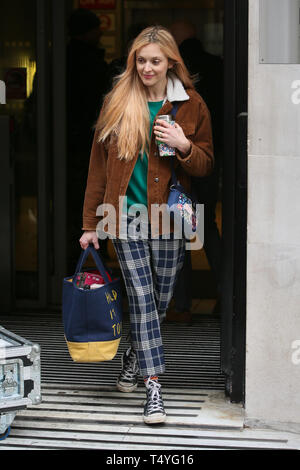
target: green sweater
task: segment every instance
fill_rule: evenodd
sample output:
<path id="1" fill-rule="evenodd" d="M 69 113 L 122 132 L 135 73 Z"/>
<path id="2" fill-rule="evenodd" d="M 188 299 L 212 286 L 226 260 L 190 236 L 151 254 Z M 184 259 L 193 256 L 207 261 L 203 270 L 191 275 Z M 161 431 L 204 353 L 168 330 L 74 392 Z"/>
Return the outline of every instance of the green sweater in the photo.
<path id="1" fill-rule="evenodd" d="M 143 154 L 143 159 L 140 152 L 134 168 L 127 190 L 126 194 L 127 198 L 127 213 L 129 207 L 134 204 L 144 204 L 147 208 L 147 181 L 148 163 L 148 159 L 146 153 Z M 158 102 L 148 102 L 148 106 L 150 115 L 150 139 L 151 137 L 152 130 L 155 117 L 162 106 L 163 101 Z"/>

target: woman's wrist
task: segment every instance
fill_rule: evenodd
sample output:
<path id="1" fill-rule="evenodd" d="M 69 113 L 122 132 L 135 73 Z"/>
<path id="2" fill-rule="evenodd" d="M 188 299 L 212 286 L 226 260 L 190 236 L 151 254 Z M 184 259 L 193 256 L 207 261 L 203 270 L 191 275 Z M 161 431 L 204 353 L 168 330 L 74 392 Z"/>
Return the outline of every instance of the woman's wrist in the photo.
<path id="1" fill-rule="evenodd" d="M 191 149 L 191 143 L 187 138 L 184 142 L 177 147 L 178 150 L 182 156 L 186 156 L 190 153 Z"/>

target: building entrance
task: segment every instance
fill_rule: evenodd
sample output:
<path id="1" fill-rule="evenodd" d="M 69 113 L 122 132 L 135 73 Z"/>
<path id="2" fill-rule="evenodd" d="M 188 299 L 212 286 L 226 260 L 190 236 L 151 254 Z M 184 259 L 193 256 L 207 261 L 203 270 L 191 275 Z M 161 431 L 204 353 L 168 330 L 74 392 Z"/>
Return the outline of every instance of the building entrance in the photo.
<path id="1" fill-rule="evenodd" d="M 70 201 L 76 201 L 77 193 L 67 191 L 67 180 L 75 164 L 68 159 L 68 125 L 70 118 L 67 96 L 68 64 L 67 18 L 74 7 L 79 6 L 80 1 L 33 0 L 27 2 L 17 1 L 17 7 L 22 14 L 15 15 L 16 3 L 4 2 L 5 12 L 1 20 L 1 49 L 3 56 L 0 79 L 6 82 L 7 104 L 0 106 L 0 130 L 6 144 L 3 150 L 6 160 L 6 172 L 2 174 L 2 192 L 7 204 L 5 208 L 5 236 L 9 243 L 2 243 L 3 279 L 7 286 L 1 308 L 2 314 L 47 311 L 60 312 L 62 278 L 67 275 L 74 259 L 80 255 L 79 242 L 77 255 L 70 253 Z M 217 165 L 213 178 L 196 184 L 211 201 L 211 230 L 207 236 L 208 241 L 204 249 L 191 252 L 190 264 L 191 282 L 176 290 L 181 294 L 173 298 L 171 308 L 177 310 L 180 303 L 183 310 L 190 310 L 194 320 L 211 319 L 221 326 L 221 365 L 226 377 L 226 390 L 233 400 L 243 400 L 245 307 L 245 271 L 246 195 L 247 49 L 247 2 L 214 0 L 190 1 L 183 8 L 181 2 L 117 1 L 111 3 L 109 8 L 95 10 L 101 20 L 102 32 L 101 42 L 110 75 L 121 64 L 115 60 L 124 57 L 133 33 L 145 25 L 158 23 L 176 29 L 181 22 L 195 26 L 195 37 L 187 37 L 183 51 L 193 73 L 198 75 L 198 87 L 212 114 Z M 112 248 L 108 242 L 105 253 L 112 268 L 118 269 Z M 77 244 L 78 237 L 75 233 L 71 236 Z M 78 184 L 85 185 L 84 177 Z M 178 37 L 178 43 L 182 45 L 182 38 Z M 90 152 L 86 148 L 86 159 Z"/>

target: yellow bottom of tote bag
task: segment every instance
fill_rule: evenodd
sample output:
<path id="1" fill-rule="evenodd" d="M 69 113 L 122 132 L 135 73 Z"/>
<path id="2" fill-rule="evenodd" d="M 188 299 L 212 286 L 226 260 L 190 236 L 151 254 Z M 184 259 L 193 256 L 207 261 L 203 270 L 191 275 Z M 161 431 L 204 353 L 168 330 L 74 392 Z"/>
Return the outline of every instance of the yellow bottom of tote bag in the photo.
<path id="1" fill-rule="evenodd" d="M 115 356 L 117 352 L 121 338 L 115 340 L 98 342 L 94 342 L 82 343 L 76 342 L 66 341 L 70 355 L 75 362 L 99 362 L 112 360 Z"/>

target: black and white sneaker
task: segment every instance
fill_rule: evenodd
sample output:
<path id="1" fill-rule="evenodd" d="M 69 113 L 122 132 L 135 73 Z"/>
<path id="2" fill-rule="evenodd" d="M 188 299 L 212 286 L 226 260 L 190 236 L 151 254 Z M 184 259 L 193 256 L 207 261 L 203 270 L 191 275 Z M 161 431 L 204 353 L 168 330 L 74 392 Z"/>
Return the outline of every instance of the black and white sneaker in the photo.
<path id="1" fill-rule="evenodd" d="M 137 357 L 135 351 L 131 347 L 122 355 L 122 370 L 118 377 L 116 385 L 118 390 L 124 392 L 131 392 L 135 390 L 138 385 L 138 381 L 139 369 Z"/>
<path id="2" fill-rule="evenodd" d="M 161 393 L 161 385 L 155 380 L 153 380 L 149 377 L 146 382 L 147 401 L 144 408 L 144 422 L 147 424 L 161 423 L 165 421 L 166 417 L 166 413 L 164 407 L 164 405 Z"/>

